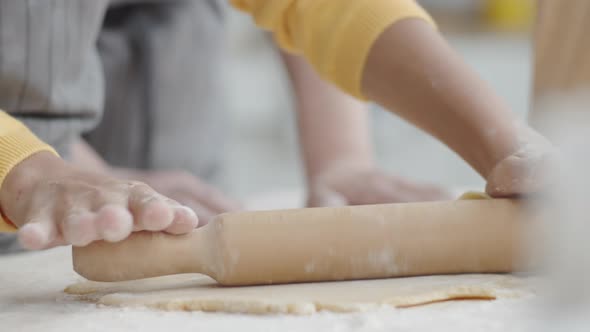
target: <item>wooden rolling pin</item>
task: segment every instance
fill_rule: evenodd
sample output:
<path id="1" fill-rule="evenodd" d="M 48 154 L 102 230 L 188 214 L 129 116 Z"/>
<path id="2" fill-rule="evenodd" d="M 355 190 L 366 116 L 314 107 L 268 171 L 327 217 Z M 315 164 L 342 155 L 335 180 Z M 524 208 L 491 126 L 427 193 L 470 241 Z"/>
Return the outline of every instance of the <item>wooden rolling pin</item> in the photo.
<path id="1" fill-rule="evenodd" d="M 287 210 L 234 213 L 220 215 L 211 223 L 184 236 L 176 236 L 160 233 L 140 232 L 119 243 L 96 242 L 86 247 L 73 248 L 74 269 L 82 276 L 94 281 L 119 281 L 182 273 L 202 273 L 210 276 L 223 285 L 247 285 L 361 279 L 441 274 L 508 272 L 525 267 L 519 257 L 521 235 L 534 219 L 521 202 L 503 199 L 499 200 L 475 200 Z"/>

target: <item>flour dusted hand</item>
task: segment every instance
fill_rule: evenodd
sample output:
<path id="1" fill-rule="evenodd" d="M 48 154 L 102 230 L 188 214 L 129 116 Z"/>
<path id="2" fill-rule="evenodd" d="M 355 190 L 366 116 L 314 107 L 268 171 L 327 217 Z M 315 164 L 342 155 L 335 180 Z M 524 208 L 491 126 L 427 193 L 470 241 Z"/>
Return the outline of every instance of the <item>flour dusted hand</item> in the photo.
<path id="1" fill-rule="evenodd" d="M 95 240 L 104 240 L 114 242 L 125 239 L 131 232 L 140 230 L 163 231 L 174 234 L 182 234 L 190 231 L 198 225 L 198 218 L 192 210 L 174 201 L 159 194 L 147 185 L 139 182 L 117 180 L 108 176 L 82 170 L 71 165 L 50 153 L 42 152 L 33 155 L 13 168 L 7 177 L 0 191 L 0 204 L 5 217 L 9 218 L 19 229 L 18 234 L 21 244 L 28 249 L 42 249 L 60 245 L 71 244 L 77 246 L 84 246 Z"/>
<path id="2" fill-rule="evenodd" d="M 493 167 L 491 171 L 486 177 L 487 181 L 486 192 L 494 197 L 509 197 L 541 192 L 546 191 L 555 181 L 555 176 L 559 161 L 557 150 L 547 139 L 525 125 L 519 125 L 519 144 L 514 152 L 504 158 Z"/>

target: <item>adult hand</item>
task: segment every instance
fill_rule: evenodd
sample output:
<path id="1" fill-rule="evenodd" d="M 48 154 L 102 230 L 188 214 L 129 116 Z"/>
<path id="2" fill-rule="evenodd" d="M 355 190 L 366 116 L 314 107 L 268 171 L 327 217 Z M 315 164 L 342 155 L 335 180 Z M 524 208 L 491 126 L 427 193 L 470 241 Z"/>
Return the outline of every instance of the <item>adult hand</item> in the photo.
<path id="1" fill-rule="evenodd" d="M 41 152 L 31 156 L 14 167 L 9 173 L 0 189 L 0 206 L 4 215 L 19 228 L 18 234 L 21 244 L 28 249 L 42 249 L 60 245 L 71 244 L 77 246 L 84 246 L 95 240 L 104 240 L 112 242 L 123 240 L 133 231 L 162 231 L 174 234 L 180 234 L 192 231 L 198 224 L 198 218 L 193 211 L 177 202 L 158 193 L 147 185 L 140 182 L 121 180 L 99 173 L 94 173 L 82 170 L 47 152 Z"/>

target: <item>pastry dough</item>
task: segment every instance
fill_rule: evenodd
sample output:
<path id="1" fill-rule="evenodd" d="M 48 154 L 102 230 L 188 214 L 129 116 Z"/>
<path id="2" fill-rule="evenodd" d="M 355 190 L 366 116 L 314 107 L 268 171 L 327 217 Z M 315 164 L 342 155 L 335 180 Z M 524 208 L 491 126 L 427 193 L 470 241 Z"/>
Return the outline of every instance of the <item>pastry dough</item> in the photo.
<path id="1" fill-rule="evenodd" d="M 84 282 L 67 287 L 66 292 L 108 306 L 142 306 L 163 310 L 205 311 L 257 314 L 282 313 L 291 314 L 310 314 L 318 311 L 349 312 L 372 310 L 386 305 L 397 307 L 408 307 L 444 301 L 461 299 L 492 300 L 501 297 L 518 297 L 530 292 L 524 280 L 510 275 L 475 274 L 471 275 L 436 276 L 331 282 L 243 287 L 222 287 L 206 276 L 195 274 L 177 275 L 114 283 Z"/>

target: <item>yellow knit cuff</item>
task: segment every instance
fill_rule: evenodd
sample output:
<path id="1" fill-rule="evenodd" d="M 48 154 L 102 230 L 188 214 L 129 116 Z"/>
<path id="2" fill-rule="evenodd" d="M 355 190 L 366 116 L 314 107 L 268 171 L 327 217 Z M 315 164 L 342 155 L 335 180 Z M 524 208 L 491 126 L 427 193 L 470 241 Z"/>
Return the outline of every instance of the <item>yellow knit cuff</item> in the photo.
<path id="1" fill-rule="evenodd" d="M 435 26 L 434 22 L 427 12 L 412 0 L 373 0 L 371 1 L 358 1 L 359 6 L 352 15 L 348 15 L 349 20 L 343 20 L 341 25 L 336 27 L 333 35 L 336 39 L 331 55 L 325 64 L 330 66 L 326 75 L 344 90 L 362 100 L 366 100 L 362 92 L 362 77 L 367 59 L 373 45 L 381 34 L 394 23 L 403 19 L 412 18 L 422 19 Z"/>
<path id="2" fill-rule="evenodd" d="M 378 38 L 389 26 L 402 19 L 411 18 L 422 19 L 434 25 L 432 18 L 413 0 L 231 0 L 232 5 L 251 14 L 259 26 L 273 32 L 274 36 L 281 48 L 292 53 L 301 54 L 310 62 L 323 78 L 332 82 L 348 93 L 363 100 L 361 84 L 364 67 L 371 48 Z"/>
<path id="3" fill-rule="evenodd" d="M 0 111 L 0 188 L 1 188 L 5 178 L 12 168 L 30 156 L 38 152 L 47 151 L 57 155 L 57 152 L 51 147 L 39 139 L 24 125 L 4 112 Z M 0 218 L 0 232 L 13 232 L 16 230 L 14 226 Z"/>

